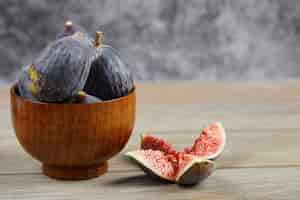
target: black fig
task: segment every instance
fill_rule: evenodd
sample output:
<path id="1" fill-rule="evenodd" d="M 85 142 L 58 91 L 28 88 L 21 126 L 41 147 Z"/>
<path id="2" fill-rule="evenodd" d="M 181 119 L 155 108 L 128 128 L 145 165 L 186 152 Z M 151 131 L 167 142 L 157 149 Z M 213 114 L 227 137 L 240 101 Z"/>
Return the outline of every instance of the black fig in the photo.
<path id="1" fill-rule="evenodd" d="M 103 35 L 101 32 L 97 32 L 95 42 L 96 51 L 95 56 L 93 60 L 88 78 L 84 88 L 84 91 L 91 95 L 95 96 L 103 100 L 108 100 L 124 96 L 131 92 L 134 86 L 133 78 L 127 65 L 121 60 L 120 56 L 116 50 L 111 47 L 107 45 L 102 45 L 102 39 Z"/>
<path id="2" fill-rule="evenodd" d="M 21 77 L 28 77 L 19 80 L 20 95 L 29 96 L 29 94 L 39 101 L 46 102 L 62 102 L 74 96 L 83 88 L 88 76 L 91 64 L 91 58 L 93 54 L 93 49 L 88 45 L 87 38 L 80 36 L 80 32 L 75 34 L 61 38 L 49 44 L 32 64 L 29 69 L 24 71 L 25 75 L 21 75 Z"/>

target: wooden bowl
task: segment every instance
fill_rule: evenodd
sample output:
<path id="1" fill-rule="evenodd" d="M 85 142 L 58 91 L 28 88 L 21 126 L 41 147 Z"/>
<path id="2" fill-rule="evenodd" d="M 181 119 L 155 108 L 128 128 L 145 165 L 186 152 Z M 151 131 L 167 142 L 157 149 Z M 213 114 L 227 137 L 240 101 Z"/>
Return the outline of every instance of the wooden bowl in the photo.
<path id="1" fill-rule="evenodd" d="M 99 176 L 107 171 L 108 165 L 107 161 L 122 150 L 126 144 L 133 130 L 135 121 L 136 103 L 136 99 L 135 90 L 128 95 L 120 98 L 102 102 L 89 104 L 61 104 L 36 102 L 23 98 L 18 94 L 17 87 L 13 86 L 10 91 L 11 97 L 11 113 L 13 125 L 17 137 L 20 143 L 29 154 L 36 159 L 42 162 L 42 169 L 44 174 L 51 177 L 61 179 L 87 179 Z"/>

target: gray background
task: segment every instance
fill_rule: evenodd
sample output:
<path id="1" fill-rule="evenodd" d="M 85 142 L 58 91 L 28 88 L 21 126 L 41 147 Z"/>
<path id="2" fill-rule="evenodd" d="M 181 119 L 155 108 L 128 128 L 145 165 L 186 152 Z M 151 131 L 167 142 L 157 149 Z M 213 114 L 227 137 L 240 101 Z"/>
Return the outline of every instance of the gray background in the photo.
<path id="1" fill-rule="evenodd" d="M 22 65 L 30 63 L 49 41 L 53 40 L 58 32 L 62 30 L 64 21 L 68 18 L 86 28 L 91 34 L 96 30 L 101 29 L 105 34 L 105 43 L 109 44 L 118 49 L 123 57 L 129 64 L 137 80 L 174 79 L 292 79 L 300 77 L 300 5 L 300 1 L 296 0 L 93 0 L 69 1 L 23 0 L 0 0 L 0 80 L 13 80 Z"/>

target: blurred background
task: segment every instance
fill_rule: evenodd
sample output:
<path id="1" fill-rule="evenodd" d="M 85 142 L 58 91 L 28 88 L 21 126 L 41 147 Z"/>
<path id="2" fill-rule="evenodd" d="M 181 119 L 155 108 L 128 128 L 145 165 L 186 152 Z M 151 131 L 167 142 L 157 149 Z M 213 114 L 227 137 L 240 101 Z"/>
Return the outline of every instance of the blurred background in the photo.
<path id="1" fill-rule="evenodd" d="M 102 30 L 105 35 L 105 43 L 109 44 L 118 49 L 125 61 L 129 64 L 136 80 L 185 79 L 224 80 L 275 79 L 296 79 L 300 77 L 300 5 L 300 1 L 296 0 L 175 0 L 91 0 L 67 1 L 25 0 L 2 0 L 0 5 L 0 79 L 2 83 L 14 80 L 17 73 L 23 65 L 31 62 L 35 57 L 63 28 L 64 21 L 68 19 L 82 26 L 93 35 L 95 30 Z"/>

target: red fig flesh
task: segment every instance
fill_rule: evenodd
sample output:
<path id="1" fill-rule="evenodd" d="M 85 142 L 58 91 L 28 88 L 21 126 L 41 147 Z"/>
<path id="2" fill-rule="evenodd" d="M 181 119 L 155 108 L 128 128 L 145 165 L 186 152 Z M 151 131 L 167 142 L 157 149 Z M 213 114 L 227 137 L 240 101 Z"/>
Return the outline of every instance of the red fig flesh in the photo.
<path id="1" fill-rule="evenodd" d="M 192 146 L 184 149 L 184 153 L 188 154 L 192 154 L 201 157 L 201 158 L 212 159 L 212 160 L 216 158 L 223 152 L 226 142 L 226 136 L 225 131 L 221 123 L 214 123 L 203 129 L 203 130 L 196 140 Z M 170 144 L 162 138 L 147 134 L 143 134 L 141 138 L 141 149 L 147 150 L 145 149 L 159 150 L 167 154 L 174 154 L 180 153 Z"/>
<path id="2" fill-rule="evenodd" d="M 177 152 L 172 146 L 172 145 L 168 143 L 164 140 L 161 138 L 157 137 L 147 134 L 142 134 L 141 137 L 141 149 L 148 150 L 146 149 L 158 150 L 168 154 L 176 154 Z"/>
<path id="3" fill-rule="evenodd" d="M 225 131 L 221 123 L 215 123 L 206 127 L 195 141 L 192 147 L 190 148 L 186 148 L 183 152 L 195 155 L 209 159 L 214 159 L 218 157 L 223 151 L 226 143 L 226 136 Z"/>

